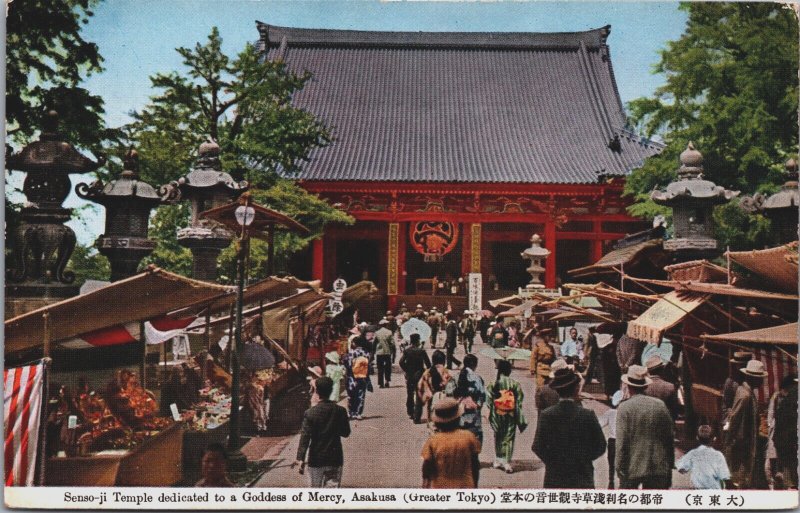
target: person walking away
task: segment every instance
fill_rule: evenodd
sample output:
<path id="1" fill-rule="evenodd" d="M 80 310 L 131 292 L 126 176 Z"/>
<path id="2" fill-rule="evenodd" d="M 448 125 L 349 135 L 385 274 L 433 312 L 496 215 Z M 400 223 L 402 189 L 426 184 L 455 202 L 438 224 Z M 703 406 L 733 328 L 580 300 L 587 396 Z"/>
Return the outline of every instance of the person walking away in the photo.
<path id="1" fill-rule="evenodd" d="M 606 441 L 595 413 L 577 404 L 575 400 L 578 393 L 579 378 L 571 368 L 560 368 L 556 372 L 550 386 L 556 390 L 560 398 L 558 403 L 542 412 L 538 421 L 532 449 L 545 465 L 544 488 L 594 488 L 594 471 L 592 462 L 604 454 L 606 447 Z"/>
<path id="2" fill-rule="evenodd" d="M 617 474 L 620 479 L 620 489 L 637 489 L 640 485 L 645 489 L 668 489 L 671 485 L 671 475 L 674 462 L 674 440 L 673 423 L 670 413 L 663 401 L 644 394 L 651 381 L 644 366 L 631 365 L 622 380 L 627 386 L 630 397 L 619 405 L 617 415 L 616 432 L 617 436 L 615 465 Z"/>
<path id="3" fill-rule="evenodd" d="M 446 354 L 439 350 L 435 350 L 432 355 L 431 360 L 432 366 L 422 373 L 417 385 L 417 398 L 422 404 L 427 413 L 427 423 L 429 427 L 432 420 L 432 415 L 434 399 L 438 399 L 437 394 L 444 393 L 447 386 L 450 382 L 452 377 L 445 366 L 446 360 Z"/>
<path id="4" fill-rule="evenodd" d="M 351 419 L 362 419 L 369 379 L 368 375 L 369 369 L 369 353 L 360 345 L 358 339 L 354 339 L 351 349 L 345 357 L 344 364 L 346 372 L 346 388 L 348 396 L 348 405 L 349 415 Z"/>
<path id="5" fill-rule="evenodd" d="M 574 365 L 578 363 L 581 358 L 583 341 L 578 335 L 577 329 L 573 327 L 569 329 L 569 335 L 567 339 L 563 341 L 560 348 L 561 350 L 561 357 L 565 359 L 568 364 Z"/>
<path id="6" fill-rule="evenodd" d="M 607 397 L 612 397 L 615 392 L 620 389 L 621 381 L 621 372 L 616 354 L 617 344 L 617 339 L 611 334 L 599 333 L 595 335 L 597 339 L 597 344 L 600 352 L 602 367 L 603 384 L 604 392 Z"/>
<path id="7" fill-rule="evenodd" d="M 406 402 L 406 408 L 408 416 L 416 423 L 421 423 L 422 403 L 418 398 L 417 389 L 417 385 L 423 373 L 426 369 L 431 367 L 431 361 L 425 350 L 420 347 L 420 336 L 417 332 L 410 335 L 411 347 L 405 350 L 399 362 L 400 368 L 404 371 L 406 379 L 406 389 L 407 393 Z"/>
<path id="8" fill-rule="evenodd" d="M 431 329 L 431 335 L 430 342 L 431 348 L 437 348 L 437 339 L 440 327 L 440 319 L 435 307 L 436 306 L 432 307 L 426 321 Z"/>
<path id="9" fill-rule="evenodd" d="M 498 317 L 491 329 L 489 339 L 489 345 L 494 348 L 504 347 L 508 345 L 508 333 L 503 323 L 503 318 Z"/>
<path id="10" fill-rule="evenodd" d="M 681 474 L 689 472 L 691 484 L 694 489 L 723 489 L 725 481 L 731 477 L 724 455 L 720 452 L 712 448 L 713 439 L 713 429 L 707 425 L 702 425 L 698 428 L 697 439 L 700 445 L 686 453 L 676 464 L 676 468 Z"/>
<path id="11" fill-rule="evenodd" d="M 195 487 L 211 487 L 215 488 L 222 487 L 235 487 L 235 484 L 227 477 L 227 453 L 225 447 L 219 443 L 212 443 L 205 448 L 201 457 L 201 478 L 195 485 Z"/>
<path id="12" fill-rule="evenodd" d="M 244 408 L 248 416 L 252 423 L 251 427 L 260 435 L 266 434 L 267 424 L 267 412 L 265 409 L 265 391 L 264 386 L 259 383 L 255 372 L 251 372 L 244 376 L 245 385 L 244 390 Z"/>
<path id="13" fill-rule="evenodd" d="M 325 375 L 331 379 L 333 383 L 333 387 L 329 399 L 337 404 L 341 396 L 341 383 L 346 373 L 345 367 L 340 364 L 340 356 L 337 351 L 332 351 L 325 354 L 326 362 Z"/>
<path id="14" fill-rule="evenodd" d="M 660 399 L 664 402 L 671 414 L 673 421 L 677 419 L 680 409 L 680 405 L 676 388 L 674 384 L 664 379 L 662 375 L 665 369 L 665 363 L 660 356 L 654 355 L 647 358 L 646 365 L 651 382 L 646 389 L 646 395 Z"/>
<path id="15" fill-rule="evenodd" d="M 777 487 L 782 484 L 784 488 L 797 489 L 797 450 L 798 446 L 797 423 L 798 409 L 797 411 L 798 393 L 797 377 L 789 374 L 782 379 L 779 391 L 775 393 L 770 405 L 770 414 L 768 420 L 770 431 L 770 446 L 772 453 L 768 455 L 767 462 L 771 468 L 767 475 L 768 479 L 773 474 L 782 479 L 776 479 Z"/>
<path id="16" fill-rule="evenodd" d="M 484 312 L 480 312 L 480 317 L 476 324 L 477 329 L 483 343 L 491 345 L 489 341 L 489 330 L 491 322 L 488 315 Z"/>
<path id="17" fill-rule="evenodd" d="M 741 371 L 753 357 L 753 353 L 745 351 L 738 351 L 733 353 L 733 357 L 729 360 L 730 366 L 730 372 L 723 385 L 722 394 L 722 415 L 721 422 L 723 426 L 728 420 L 729 414 L 734 402 L 736 391 L 740 385 L 744 382 L 745 376 Z"/>
<path id="18" fill-rule="evenodd" d="M 382 319 L 379 323 L 380 328 L 375 334 L 375 355 L 377 367 L 378 379 L 378 384 L 380 388 L 386 388 L 390 387 L 392 367 L 392 356 L 396 350 L 393 338 L 394 334 L 388 327 L 388 321 Z"/>
<path id="19" fill-rule="evenodd" d="M 598 369 L 599 351 L 596 334 L 596 327 L 591 325 L 588 329 L 588 333 L 585 346 L 586 356 L 588 360 L 588 367 L 586 373 L 585 379 L 587 383 L 599 383 L 599 381 L 596 377 Z"/>
<path id="20" fill-rule="evenodd" d="M 456 367 L 461 366 L 462 362 L 456 358 L 455 359 L 454 353 L 457 346 L 458 329 L 457 324 L 452 314 L 448 314 L 448 320 L 445 327 L 445 331 L 446 337 L 445 341 L 446 355 L 446 365 L 448 370 L 452 370 L 454 363 Z"/>
<path id="21" fill-rule="evenodd" d="M 548 379 L 551 371 L 550 365 L 555 361 L 555 351 L 551 345 L 541 336 L 536 336 L 533 348 L 531 354 L 531 373 L 536 375 L 536 382 L 537 390 L 544 385 L 546 379 Z"/>
<path id="22" fill-rule="evenodd" d="M 464 316 L 459 326 L 459 331 L 461 335 L 465 351 L 465 354 L 470 354 L 474 343 L 474 339 L 476 331 L 476 324 L 469 310 L 464 310 Z"/>
<path id="23" fill-rule="evenodd" d="M 463 367 L 458 377 L 457 383 L 453 395 L 457 399 L 462 403 L 464 410 L 461 416 L 460 426 L 472 432 L 483 445 L 483 437 L 481 411 L 486 399 L 486 390 L 483 379 L 476 371 L 478 363 L 478 358 L 473 354 L 467 354 L 464 358 Z"/>
<path id="24" fill-rule="evenodd" d="M 736 390 L 734 401 L 728 417 L 728 421 L 723 425 L 723 433 L 725 454 L 731 474 L 732 485 L 737 489 L 747 489 L 752 488 L 755 478 L 758 435 L 760 422 L 758 402 L 754 391 L 762 385 L 764 378 L 768 375 L 761 360 L 750 360 L 744 369 L 739 370 L 745 377 L 743 382 Z"/>
<path id="25" fill-rule="evenodd" d="M 343 464 L 343 453 L 341 438 L 349 436 L 351 431 L 347 411 L 329 399 L 333 389 L 333 381 L 325 375 L 317 380 L 316 390 L 320 400 L 318 404 L 305 412 L 301 429 L 301 434 L 295 462 L 292 467 L 299 465 L 300 473 L 304 473 L 306 454 L 308 453 L 309 482 L 312 488 L 338 488 L 341 484 Z"/>
<path id="26" fill-rule="evenodd" d="M 618 389 L 611 397 L 611 408 L 605 412 L 599 420 L 601 427 L 608 427 L 607 446 L 608 478 L 609 476 L 608 489 L 615 489 L 615 484 L 614 478 L 615 472 L 615 459 L 616 437 L 616 424 L 617 408 L 622 401 L 623 395 L 622 391 Z"/>
<path id="27" fill-rule="evenodd" d="M 498 371 L 496 381 L 487 388 L 487 401 L 489 405 L 489 420 L 495 434 L 495 460 L 492 467 L 502 469 L 507 473 L 514 473 L 511 465 L 517 428 L 523 432 L 527 426 L 527 422 L 522 412 L 522 404 L 524 396 L 521 385 L 510 377 L 512 366 L 509 360 L 497 360 L 497 367 Z"/>
<path id="28" fill-rule="evenodd" d="M 535 404 L 538 412 L 540 413 L 551 406 L 556 405 L 559 401 L 560 397 L 557 391 L 549 386 L 556 373 L 559 369 L 567 368 L 566 360 L 561 359 L 554 361 L 551 372 L 546 375 L 542 385 L 536 387 L 535 398 Z"/>
<path id="29" fill-rule="evenodd" d="M 463 412 L 463 406 L 454 398 L 445 398 L 436 405 L 433 416 L 436 430 L 425 443 L 422 450 L 422 487 L 439 489 L 468 488 L 476 488 L 480 469 L 479 455 L 481 450 L 481 443 L 472 432 L 459 427 L 459 420 Z"/>

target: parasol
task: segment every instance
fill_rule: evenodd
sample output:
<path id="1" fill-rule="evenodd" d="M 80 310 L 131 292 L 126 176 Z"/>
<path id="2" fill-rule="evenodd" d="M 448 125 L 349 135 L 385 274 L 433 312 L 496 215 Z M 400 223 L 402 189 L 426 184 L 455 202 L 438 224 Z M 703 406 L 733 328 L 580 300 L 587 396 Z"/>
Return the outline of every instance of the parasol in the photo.
<path id="1" fill-rule="evenodd" d="M 275 359 L 272 353 L 264 346 L 256 343 L 246 343 L 241 352 L 240 359 L 242 367 L 249 370 L 259 370 L 274 367 L 275 363 Z"/>
<path id="2" fill-rule="evenodd" d="M 505 347 L 493 349 L 491 348 L 483 348 L 478 353 L 496 360 L 529 360 L 532 352 L 526 349 L 514 348 L 506 346 Z"/>
<path id="3" fill-rule="evenodd" d="M 420 336 L 421 341 L 425 341 L 429 339 L 431 335 L 431 329 L 428 324 L 421 320 L 416 318 L 412 318 L 403 323 L 400 330 L 404 340 L 409 340 L 411 335 L 417 332 Z"/>

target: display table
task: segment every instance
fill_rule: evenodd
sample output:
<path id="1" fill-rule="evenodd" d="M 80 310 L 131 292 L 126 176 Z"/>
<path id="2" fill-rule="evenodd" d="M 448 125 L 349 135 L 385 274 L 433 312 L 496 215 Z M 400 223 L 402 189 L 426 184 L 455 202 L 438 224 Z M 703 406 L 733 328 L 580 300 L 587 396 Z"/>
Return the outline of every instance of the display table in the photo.
<path id="1" fill-rule="evenodd" d="M 46 465 L 45 486 L 171 486 L 182 480 L 182 453 L 184 430 L 183 423 L 174 423 L 156 435 L 147 439 L 131 450 L 123 451 L 105 451 L 84 457 L 57 457 L 49 458 Z"/>

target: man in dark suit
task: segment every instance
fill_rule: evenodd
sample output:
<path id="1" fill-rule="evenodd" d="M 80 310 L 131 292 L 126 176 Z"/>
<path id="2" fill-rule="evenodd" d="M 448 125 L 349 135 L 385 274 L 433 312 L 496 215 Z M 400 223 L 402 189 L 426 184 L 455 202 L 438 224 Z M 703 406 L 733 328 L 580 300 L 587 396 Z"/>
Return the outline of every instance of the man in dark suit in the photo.
<path id="1" fill-rule="evenodd" d="M 328 399 L 334 386 L 331 378 L 324 376 L 316 380 L 316 392 L 320 399 L 319 403 L 306 411 L 303 420 L 299 445 L 295 462 L 292 466 L 300 465 L 300 472 L 304 473 L 306 452 L 308 452 L 308 461 L 310 486 L 314 488 L 329 487 L 340 487 L 343 464 L 343 451 L 340 437 L 347 437 L 351 434 L 347 410 Z"/>
<path id="2" fill-rule="evenodd" d="M 462 362 L 455 358 L 454 353 L 457 346 L 458 330 L 457 324 L 453 314 L 448 314 L 448 320 L 445 328 L 446 336 L 445 346 L 446 350 L 446 365 L 447 369 L 452 370 L 453 363 L 458 367 Z"/>
<path id="3" fill-rule="evenodd" d="M 431 362 L 427 353 L 420 346 L 421 337 L 417 332 L 410 335 L 411 347 L 405 350 L 399 362 L 400 368 L 404 371 L 406 378 L 407 398 L 406 403 L 407 413 L 411 419 L 416 423 L 421 423 L 422 406 L 422 402 L 417 393 L 417 385 L 425 369 L 431 367 Z"/>
<path id="4" fill-rule="evenodd" d="M 549 386 L 559 393 L 559 403 L 542 411 L 538 422 L 532 449 L 545 465 L 544 488 L 594 488 L 594 474 L 593 461 L 603 455 L 606 449 L 606 441 L 602 429 L 594 412 L 576 404 L 580 380 L 571 368 L 563 368 L 555 371 L 553 379 Z"/>

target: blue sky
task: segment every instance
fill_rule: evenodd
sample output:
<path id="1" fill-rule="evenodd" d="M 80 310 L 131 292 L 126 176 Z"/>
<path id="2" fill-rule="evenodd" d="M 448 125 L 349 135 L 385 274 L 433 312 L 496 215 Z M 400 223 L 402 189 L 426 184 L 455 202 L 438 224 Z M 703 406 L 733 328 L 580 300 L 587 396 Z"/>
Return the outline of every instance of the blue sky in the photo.
<path id="1" fill-rule="evenodd" d="M 685 28 L 686 15 L 675 2 L 605 2 L 415 1 L 296 0 L 292 1 L 253 0 L 106 0 L 95 9 L 95 15 L 84 29 L 85 38 L 98 44 L 105 61 L 105 72 L 89 77 L 85 84 L 92 92 L 102 95 L 106 103 L 106 121 L 109 126 L 118 126 L 130 120 L 128 113 L 145 105 L 152 93 L 149 78 L 154 73 L 181 69 L 181 60 L 173 48 L 192 45 L 206 39 L 213 25 L 218 26 L 224 41 L 223 50 L 230 55 L 237 52 L 247 43 L 257 40 L 256 19 L 270 24 L 296 27 L 402 31 L 520 31 L 524 32 L 577 31 L 612 25 L 608 42 L 622 102 L 650 94 L 663 82 L 663 77 L 652 74 L 652 69 L 667 41 L 678 39 Z M 94 213 L 85 213 L 83 222 L 71 221 L 81 243 L 91 244 L 103 230 L 103 211 L 98 207 Z M 85 204 L 72 193 L 65 204 L 72 207 Z M 15 172 L 11 182 L 21 184 L 22 174 Z M 89 177 L 73 176 L 73 182 L 86 181 Z"/>

